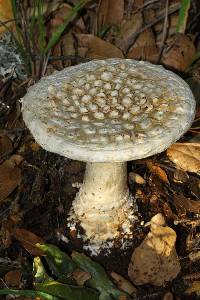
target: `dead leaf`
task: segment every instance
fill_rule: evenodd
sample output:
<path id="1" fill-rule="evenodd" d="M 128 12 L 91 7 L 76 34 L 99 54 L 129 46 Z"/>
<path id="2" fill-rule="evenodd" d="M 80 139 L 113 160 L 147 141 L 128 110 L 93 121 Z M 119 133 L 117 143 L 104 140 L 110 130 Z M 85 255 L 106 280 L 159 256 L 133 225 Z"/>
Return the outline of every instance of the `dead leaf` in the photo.
<path id="1" fill-rule="evenodd" d="M 119 48 L 124 52 L 126 52 L 132 44 L 132 38 L 133 34 L 137 32 L 141 27 L 143 23 L 143 20 L 141 12 L 139 12 L 133 15 L 132 15 L 130 19 L 126 20 L 123 21 L 118 35 L 116 36 L 115 41 L 115 45 Z"/>
<path id="2" fill-rule="evenodd" d="M 35 245 L 38 243 L 43 244 L 44 242 L 42 238 L 31 232 L 25 229 L 19 228 L 15 228 L 11 230 L 11 235 L 15 238 L 22 243 L 23 247 L 32 255 L 36 256 L 40 256 L 44 255 L 43 251 L 42 251 Z"/>
<path id="3" fill-rule="evenodd" d="M 53 12 L 48 24 L 47 28 L 49 28 L 50 32 L 48 35 L 53 35 L 60 25 L 62 25 L 66 18 L 66 17 L 70 12 L 72 8 L 72 6 L 66 3 L 63 3 Z M 85 30 L 85 26 L 82 18 L 80 17 L 81 18 L 76 18 L 75 22 L 73 24 L 73 30 L 78 33 L 82 32 Z"/>
<path id="4" fill-rule="evenodd" d="M 56 57 L 75 55 L 76 55 L 75 44 L 75 40 L 73 35 L 72 32 L 67 32 L 69 33 L 65 34 L 53 48 L 52 51 L 52 55 Z M 70 65 L 72 61 L 68 60 L 58 60 L 60 59 L 51 62 L 51 64 L 56 68 L 54 69 L 60 70 Z"/>
<path id="5" fill-rule="evenodd" d="M 76 36 L 78 40 L 78 46 L 81 48 L 87 48 L 87 52 L 86 57 L 88 57 L 94 59 L 114 58 L 122 58 L 124 57 L 122 51 L 112 44 L 97 37 L 89 34 L 78 34 Z"/>
<path id="6" fill-rule="evenodd" d="M 1 201 L 7 198 L 10 194 L 10 193 L 14 191 L 16 187 L 20 184 L 21 180 L 21 171 L 19 167 L 18 169 L 18 165 L 22 162 L 23 158 L 22 156 L 18 155 L 12 155 L 10 159 L 5 161 L 5 162 L 0 165 L 0 201 Z"/>
<path id="7" fill-rule="evenodd" d="M 6 154 L 8 152 L 12 150 L 12 143 L 10 139 L 6 136 L 0 136 L 0 155 Z"/>
<path id="8" fill-rule="evenodd" d="M 151 220 L 151 230 L 146 237 L 139 247 L 136 248 L 133 253 L 132 256 L 128 271 L 129 277 L 134 284 L 138 285 L 147 284 L 147 283 L 159 286 L 163 286 L 169 281 L 173 280 L 177 275 L 180 271 L 180 266 L 178 258 L 175 247 L 176 235 L 175 231 L 169 227 L 165 226 L 165 222 L 164 217 L 160 214 L 156 214 Z"/>
<path id="9" fill-rule="evenodd" d="M 98 26 L 100 30 L 107 25 L 119 25 L 121 22 L 123 18 L 124 12 L 124 0 L 101 0 L 100 3 L 98 10 Z"/>
<path id="10" fill-rule="evenodd" d="M 172 161 L 180 168 L 185 171 L 191 172 L 200 173 L 200 144 L 196 143 L 176 143 L 167 149 L 167 154 L 168 158 Z"/>
<path id="11" fill-rule="evenodd" d="M 132 172 L 130 172 L 129 175 L 129 180 L 138 184 L 142 185 L 146 183 L 145 179 L 143 177 L 136 173 Z"/>
<path id="12" fill-rule="evenodd" d="M 11 2 L 12 1 L 4 0 L 0 0 L 0 18 L 1 22 L 5 22 L 11 19 L 13 19 L 12 9 Z M 4 33 L 4 32 L 8 30 L 3 26 L 0 23 L 0 34 Z M 14 22 L 8 22 L 10 23 L 5 24 L 9 27 L 14 25 Z"/>
<path id="13" fill-rule="evenodd" d="M 12 270 L 5 274 L 5 283 L 9 286 L 13 287 L 15 286 L 19 286 L 19 285 L 21 281 L 22 274 L 21 271 L 17 270 Z"/>
<path id="14" fill-rule="evenodd" d="M 161 61 L 165 66 L 170 67 L 174 69 L 176 69 L 180 71 L 185 71 L 190 65 L 194 59 L 196 54 L 196 49 L 191 38 L 189 36 L 182 34 L 177 34 L 172 37 L 171 37 L 166 41 L 166 45 L 164 48 Z"/>
<path id="15" fill-rule="evenodd" d="M 180 169 L 176 169 L 173 175 L 173 181 L 176 182 L 181 183 L 186 182 L 190 179 L 189 178 L 188 174 L 184 171 Z"/>
<path id="16" fill-rule="evenodd" d="M 184 292 L 187 294 L 196 293 L 197 296 L 200 296 L 200 281 L 194 281 L 195 282 L 192 282 L 191 286 Z"/>
<path id="17" fill-rule="evenodd" d="M 35 152 L 39 151 L 41 148 L 41 147 L 38 143 L 34 142 L 31 142 L 30 145 L 31 150 Z"/>
<path id="18" fill-rule="evenodd" d="M 80 269 L 76 269 L 72 274 L 72 278 L 76 281 L 77 285 L 82 286 L 83 286 L 86 281 L 91 278 L 91 274 L 88 272 L 86 272 Z"/>
<path id="19" fill-rule="evenodd" d="M 112 273 L 110 274 L 114 282 L 117 286 L 118 288 L 131 296 L 135 295 L 137 291 L 137 290 L 129 281 L 120 275 L 114 272 L 110 272 Z"/>
<path id="20" fill-rule="evenodd" d="M 151 62 L 156 62 L 158 58 L 159 53 L 159 49 L 157 47 L 155 42 L 155 38 L 153 32 L 150 30 L 145 30 L 145 31 L 141 33 L 133 45 L 129 50 L 127 54 L 127 58 L 129 58 L 139 60 L 147 60 Z"/>
<path id="21" fill-rule="evenodd" d="M 195 261 L 196 261 L 200 260 L 200 251 L 193 251 L 195 252 L 190 252 L 188 255 L 189 259 L 194 262 Z"/>
<path id="22" fill-rule="evenodd" d="M 21 107 L 19 102 L 16 102 L 16 105 L 14 110 L 8 115 L 7 120 L 6 127 L 9 129 L 18 128 L 22 128 L 24 127 L 24 123 L 21 117 Z"/>
<path id="23" fill-rule="evenodd" d="M 147 167 L 149 168 L 150 172 L 151 172 L 160 178 L 163 182 L 168 183 L 169 183 L 168 178 L 166 173 L 162 168 L 157 165 L 154 165 L 152 161 L 148 160 L 150 161 L 147 161 Z"/>
<path id="24" fill-rule="evenodd" d="M 163 211 L 164 215 L 168 218 L 175 218 L 176 220 L 176 216 L 172 211 L 170 205 L 166 202 L 164 202 L 162 206 L 163 207 Z"/>
<path id="25" fill-rule="evenodd" d="M 200 199 L 200 179 L 198 178 L 194 178 L 193 176 L 189 182 L 189 188 L 191 192 L 191 194 L 192 194 L 198 199 Z"/>
<path id="26" fill-rule="evenodd" d="M 184 208 L 187 212 L 200 213 L 200 201 L 195 201 L 185 197 L 186 196 L 180 195 L 174 195 L 174 197 L 173 197 L 175 205 L 181 208 Z"/>
<path id="27" fill-rule="evenodd" d="M 162 300 L 173 300 L 174 298 L 172 293 L 171 292 L 167 292 L 164 296 Z"/>

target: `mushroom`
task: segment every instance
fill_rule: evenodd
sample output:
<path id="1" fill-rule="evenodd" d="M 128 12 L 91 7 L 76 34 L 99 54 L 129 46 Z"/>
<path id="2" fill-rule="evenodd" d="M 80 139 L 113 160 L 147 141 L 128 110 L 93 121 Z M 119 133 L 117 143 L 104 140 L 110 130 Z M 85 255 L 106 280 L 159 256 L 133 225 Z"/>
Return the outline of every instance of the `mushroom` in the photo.
<path id="1" fill-rule="evenodd" d="M 135 207 L 134 200 L 130 194 L 127 184 L 127 161 L 144 158 L 163 151 L 181 137 L 189 128 L 193 120 L 195 112 L 195 100 L 188 86 L 180 77 L 162 67 L 146 62 L 114 58 L 116 59 L 96 60 L 70 67 L 43 78 L 29 89 L 22 102 L 23 117 L 26 124 L 37 142 L 46 150 L 69 158 L 86 162 L 86 170 L 83 183 L 72 205 L 69 220 L 75 223 L 79 222 L 84 229 L 86 238 L 97 247 L 104 247 L 106 241 L 118 239 L 120 235 L 129 236 L 135 215 Z"/>

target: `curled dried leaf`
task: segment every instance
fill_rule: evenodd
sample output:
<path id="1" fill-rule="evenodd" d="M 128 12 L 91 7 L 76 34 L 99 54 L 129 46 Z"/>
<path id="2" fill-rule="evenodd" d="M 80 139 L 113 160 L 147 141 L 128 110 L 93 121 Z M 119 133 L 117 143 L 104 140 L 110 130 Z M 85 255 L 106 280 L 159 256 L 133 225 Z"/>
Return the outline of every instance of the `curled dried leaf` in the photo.
<path id="1" fill-rule="evenodd" d="M 11 230 L 11 235 L 21 242 L 24 248 L 31 254 L 35 256 L 41 256 L 45 253 L 36 246 L 37 243 L 42 244 L 44 243 L 43 239 L 35 234 L 25 229 L 19 228 L 15 228 Z"/>
<path id="2" fill-rule="evenodd" d="M 12 7 L 11 6 L 11 1 L 5 0 L 0 0 L 0 18 L 1 22 L 5 22 L 11 19 L 13 19 Z M 4 26 L 0 26 L 0 34 L 1 34 L 6 31 L 6 28 Z M 11 22 L 6 25 L 10 27 L 12 24 L 13 26 L 13 22 Z"/>
<path id="3" fill-rule="evenodd" d="M 0 201 L 1 201 L 7 198 L 15 189 L 20 183 L 21 181 L 21 171 L 19 167 L 18 166 L 21 162 L 23 159 L 23 157 L 19 155 L 13 155 L 10 159 L 5 161 L 4 163 L 0 165 Z"/>
<path id="4" fill-rule="evenodd" d="M 166 41 L 166 45 L 163 51 L 162 59 L 162 63 L 168 67 L 170 67 L 176 69 L 180 71 L 185 71 L 187 67 L 191 64 L 195 57 L 196 53 L 196 49 L 192 40 L 189 36 L 182 34 L 177 34 L 172 37 L 171 37 Z"/>
<path id="5" fill-rule="evenodd" d="M 200 201 L 195 201 L 185 197 L 186 196 L 180 195 L 174 195 L 174 201 L 175 205 L 181 208 L 184 208 L 186 211 L 195 213 L 199 214 L 200 212 Z"/>
<path id="6" fill-rule="evenodd" d="M 120 275 L 114 272 L 110 272 L 112 273 L 110 274 L 118 288 L 123 291 L 130 295 L 132 295 L 136 294 L 137 291 L 135 287 L 126 279 Z"/>
<path id="7" fill-rule="evenodd" d="M 5 274 L 5 281 L 8 286 L 18 286 L 20 283 L 22 275 L 21 271 L 17 270 L 13 270 L 9 271 L 9 272 Z"/>
<path id="8" fill-rule="evenodd" d="M 124 56 L 122 52 L 122 51 L 112 44 L 97 37 L 93 35 L 89 34 L 78 34 L 76 36 L 78 40 L 78 46 L 81 48 L 86 48 L 87 52 L 86 56 L 93 59 L 114 58 L 123 58 Z"/>
<path id="9" fill-rule="evenodd" d="M 132 256 L 128 271 L 129 277 L 134 284 L 139 285 L 145 284 L 149 283 L 154 285 L 161 286 L 165 285 L 166 282 L 170 281 L 176 277 L 180 270 L 180 266 L 177 254 L 175 248 L 176 234 L 174 230 L 167 226 L 164 226 L 165 222 L 164 218 L 160 213 L 152 218 L 151 222 L 151 230 L 146 237 L 139 247 L 136 248 L 133 253 Z"/>
<path id="10" fill-rule="evenodd" d="M 151 172 L 160 178 L 163 182 L 168 183 L 169 183 L 168 178 L 166 173 L 160 166 L 152 164 L 154 163 L 150 161 L 147 161 L 147 166 Z"/>
<path id="11" fill-rule="evenodd" d="M 180 168 L 185 171 L 194 172 L 199 174 L 200 172 L 200 144 L 196 143 L 176 143 L 167 149 L 167 154 L 168 158 L 172 161 Z"/>
<path id="12" fill-rule="evenodd" d="M 76 281 L 77 285 L 82 286 L 83 286 L 86 281 L 91 278 L 91 274 L 88 272 L 86 272 L 80 269 L 76 269 L 72 274 L 72 278 Z"/>
<path id="13" fill-rule="evenodd" d="M 2 155 L 12 150 L 12 143 L 10 139 L 6 136 L 0 136 L 0 155 Z"/>
<path id="14" fill-rule="evenodd" d="M 99 28 L 103 28 L 105 26 L 110 24 L 113 25 L 117 25 L 122 21 L 124 13 L 124 1 L 120 0 L 108 0 L 110 1 L 105 0 L 101 0 L 100 3 L 98 11 L 98 22 Z"/>

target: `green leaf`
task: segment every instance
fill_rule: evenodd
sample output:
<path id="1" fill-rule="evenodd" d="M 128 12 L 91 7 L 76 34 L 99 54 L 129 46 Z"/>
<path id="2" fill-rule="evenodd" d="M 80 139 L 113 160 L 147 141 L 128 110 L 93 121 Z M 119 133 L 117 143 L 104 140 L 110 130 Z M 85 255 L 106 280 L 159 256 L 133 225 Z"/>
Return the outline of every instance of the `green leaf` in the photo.
<path id="1" fill-rule="evenodd" d="M 188 17 L 188 13 L 190 8 L 191 2 L 190 0 L 182 0 L 181 7 L 179 13 L 178 23 L 176 28 L 176 32 L 179 33 L 184 33 L 185 31 Z"/>
<path id="2" fill-rule="evenodd" d="M 54 281 L 48 283 L 38 284 L 35 285 L 36 289 L 42 292 L 48 293 L 52 295 L 60 298 L 66 300 L 99 300 L 99 295 L 96 291 L 89 288 L 70 285 L 64 284 Z"/>
<path id="3" fill-rule="evenodd" d="M 101 294 L 100 299 L 109 299 L 108 296 L 111 295 L 116 299 L 117 299 L 121 296 L 126 294 L 118 290 L 109 278 L 106 273 L 102 266 L 95 262 L 85 255 L 81 253 L 74 251 L 72 254 L 72 258 L 73 260 L 78 266 L 79 267 L 85 271 L 90 273 L 91 274 L 91 278 L 87 281 L 86 282 L 87 285 L 93 288 L 96 288 Z"/>
<path id="4" fill-rule="evenodd" d="M 42 263 L 40 257 L 36 257 L 34 258 L 33 267 L 33 273 L 35 280 L 36 283 L 40 283 L 47 282 L 53 280 L 52 278 L 48 276 Z"/>
<path id="5" fill-rule="evenodd" d="M 64 22 L 60 25 L 56 31 L 52 36 L 49 41 L 44 51 L 44 53 L 47 53 L 59 40 L 62 34 L 71 21 L 73 21 L 75 17 L 76 17 L 78 13 L 87 3 L 91 1 L 92 0 L 80 0 L 70 11 L 69 13 L 64 20 Z"/>
<path id="6" fill-rule="evenodd" d="M 30 297 L 34 298 L 34 299 L 38 297 L 42 299 L 51 300 L 59 300 L 59 298 L 53 296 L 43 292 L 30 290 L 23 290 L 7 289 L 0 289 L 0 295 L 8 295 L 21 296 Z"/>
<path id="7" fill-rule="evenodd" d="M 47 244 L 40 245 L 38 244 L 36 245 L 46 254 L 45 259 L 53 275 L 57 277 L 59 281 L 66 282 L 70 282 L 66 279 L 69 278 L 71 274 L 77 267 L 76 265 L 71 258 L 57 247 L 53 245 Z"/>

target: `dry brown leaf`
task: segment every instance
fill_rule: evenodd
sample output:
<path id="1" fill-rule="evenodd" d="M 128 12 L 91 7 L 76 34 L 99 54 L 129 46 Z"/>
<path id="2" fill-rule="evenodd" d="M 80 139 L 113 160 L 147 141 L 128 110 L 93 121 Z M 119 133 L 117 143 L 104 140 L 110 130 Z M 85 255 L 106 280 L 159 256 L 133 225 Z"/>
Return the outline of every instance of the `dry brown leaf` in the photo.
<path id="1" fill-rule="evenodd" d="M 139 12 L 135 14 L 129 19 L 123 21 L 121 27 L 119 34 L 117 35 L 115 40 L 115 44 L 118 48 L 122 49 L 125 53 L 132 44 L 132 38 L 133 34 L 137 32 L 141 27 L 143 23 L 143 20 L 141 12 Z"/>
<path id="2" fill-rule="evenodd" d="M 172 212 L 172 210 L 170 206 L 167 202 L 164 202 L 162 206 L 163 210 L 163 212 L 166 217 L 171 219 L 172 218 L 176 219 L 176 215 Z"/>
<path id="3" fill-rule="evenodd" d="M 41 148 L 41 147 L 38 143 L 34 142 L 31 142 L 30 145 L 31 150 L 35 152 L 39 151 Z"/>
<path id="4" fill-rule="evenodd" d="M 139 247 L 136 248 L 133 253 L 132 256 L 128 271 L 129 277 L 134 284 L 138 285 L 147 284 L 147 283 L 159 286 L 163 286 L 169 281 L 173 280 L 177 275 L 180 271 L 180 266 L 177 254 L 175 248 L 176 234 L 174 230 L 167 226 L 164 226 L 165 222 L 164 217 L 160 214 L 156 214 L 151 220 L 151 230 L 146 237 Z"/>
<path id="5" fill-rule="evenodd" d="M 6 0 L 0 0 L 0 18 L 1 22 L 5 22 L 9 20 L 13 19 L 12 9 L 11 2 L 12 1 Z M 6 31 L 8 30 L 3 26 L 0 23 L 0 34 L 1 34 Z M 9 27 L 14 25 L 14 22 L 8 22 L 10 23 L 5 24 Z"/>
<path id="6" fill-rule="evenodd" d="M 23 157 L 19 155 L 13 155 L 10 159 L 5 161 L 5 162 L 0 165 L 0 201 L 1 201 L 7 198 L 10 194 L 10 193 L 14 191 L 16 187 L 20 184 L 21 180 L 21 171 L 19 167 L 17 166 L 22 162 L 23 158 Z"/>
<path id="7" fill-rule="evenodd" d="M 166 41 L 166 45 L 163 51 L 162 58 L 162 63 L 168 67 L 179 70 L 180 71 L 185 71 L 190 65 L 194 59 L 194 58 L 196 54 L 196 49 L 191 38 L 189 36 L 182 34 L 177 34 L 172 37 L 171 37 Z"/>
<path id="8" fill-rule="evenodd" d="M 86 56 L 93 59 L 115 58 L 122 58 L 124 57 L 122 51 L 112 44 L 101 39 L 95 36 L 88 34 L 78 34 L 76 36 L 78 40 L 78 46 L 81 48 L 87 48 L 87 52 Z"/>
<path id="9" fill-rule="evenodd" d="M 86 272 L 80 269 L 76 269 L 72 274 L 72 278 L 76 281 L 77 285 L 82 286 L 83 286 L 86 281 L 91 278 L 91 274 L 88 272 Z"/>
<path id="10" fill-rule="evenodd" d="M 71 32 L 69 32 L 63 36 L 57 44 L 53 47 L 52 51 L 52 55 L 56 57 L 64 56 L 68 56 L 72 55 L 72 56 L 76 54 L 75 47 L 75 43 L 73 35 Z M 51 63 L 57 70 L 60 70 L 70 65 L 72 61 L 68 60 L 56 60 Z"/>
<path id="11" fill-rule="evenodd" d="M 166 173 L 162 168 L 158 166 L 153 164 L 152 161 L 147 161 L 147 166 L 151 172 L 160 178 L 163 182 L 168 183 L 169 183 L 168 178 Z"/>
<path id="12" fill-rule="evenodd" d="M 200 259 L 200 251 L 193 251 L 195 252 L 190 252 L 188 255 L 189 259 L 193 262 L 195 261 L 199 261 Z"/>
<path id="13" fill-rule="evenodd" d="M 171 292 L 167 292 L 164 296 L 162 300 L 173 300 L 174 298 L 172 293 Z"/>
<path id="14" fill-rule="evenodd" d="M 200 172 L 200 144 L 196 143 L 176 143 L 167 149 L 167 154 L 168 158 L 172 161 L 180 168 L 185 171 L 194 172 L 199 174 Z"/>
<path id="15" fill-rule="evenodd" d="M 0 155 L 2 155 L 12 150 L 12 143 L 10 139 L 6 136 L 0 136 Z"/>
<path id="16" fill-rule="evenodd" d="M 22 274 L 21 271 L 17 270 L 12 270 L 5 274 L 5 283 L 9 286 L 13 287 L 15 286 L 19 286 L 19 285 L 21 281 Z"/>
<path id="17" fill-rule="evenodd" d="M 156 62 L 158 58 L 159 53 L 159 49 L 156 47 L 155 38 L 153 32 L 150 30 L 146 30 L 140 34 L 136 41 L 133 45 L 129 50 L 127 54 L 127 58 L 129 58 L 139 60 L 147 60 L 151 62 Z"/>
<path id="18" fill-rule="evenodd" d="M 72 8 L 72 6 L 66 3 L 62 3 L 56 11 L 54 11 L 52 16 L 49 21 L 47 28 L 51 29 L 50 30 L 50 35 L 52 35 L 57 30 L 59 26 L 63 24 L 64 20 L 65 20 L 67 15 L 68 15 Z M 75 22 L 72 24 L 74 24 L 74 28 L 73 29 L 78 33 L 82 32 L 85 30 L 85 26 L 82 18 L 77 18 Z"/>
<path id="19" fill-rule="evenodd" d="M 101 30 L 102 29 L 107 25 L 119 25 L 121 22 L 123 18 L 124 12 L 124 0 L 101 0 L 100 3 L 98 10 L 98 26 Z"/>
<path id="20" fill-rule="evenodd" d="M 173 181 L 175 182 L 184 183 L 182 182 L 186 182 L 190 179 L 189 178 L 188 174 L 184 171 L 180 169 L 176 169 L 173 175 Z"/>
<path id="21" fill-rule="evenodd" d="M 136 294 L 137 290 L 129 281 L 120 275 L 114 272 L 110 272 L 112 273 L 110 274 L 114 282 L 117 286 L 119 289 L 132 296 Z"/>
<path id="22" fill-rule="evenodd" d="M 11 230 L 11 235 L 19 241 L 20 241 L 24 248 L 32 255 L 37 256 L 41 256 L 45 254 L 35 245 L 38 243 L 43 244 L 44 242 L 42 238 L 31 232 L 25 229 L 19 228 L 15 228 Z"/>
<path id="23" fill-rule="evenodd" d="M 187 198 L 182 195 L 174 195 L 174 197 L 173 197 L 175 205 L 181 208 L 184 208 L 187 212 L 191 212 L 199 214 L 200 212 L 200 201 L 195 201 Z"/>
<path id="24" fill-rule="evenodd" d="M 136 173 L 132 172 L 130 172 L 129 175 L 129 180 L 138 184 L 142 185 L 146 183 L 145 179 L 143 177 Z"/>
<path id="25" fill-rule="evenodd" d="M 187 294 L 196 293 L 198 297 L 199 295 L 200 297 L 200 281 L 195 281 L 193 282 L 192 282 L 191 286 L 187 289 L 185 293 Z"/>
<path id="26" fill-rule="evenodd" d="M 8 129 L 17 128 L 22 128 L 24 127 L 24 123 L 21 117 L 21 107 L 19 102 L 16 102 L 16 105 L 14 110 L 8 115 L 7 120 L 6 126 Z"/>

